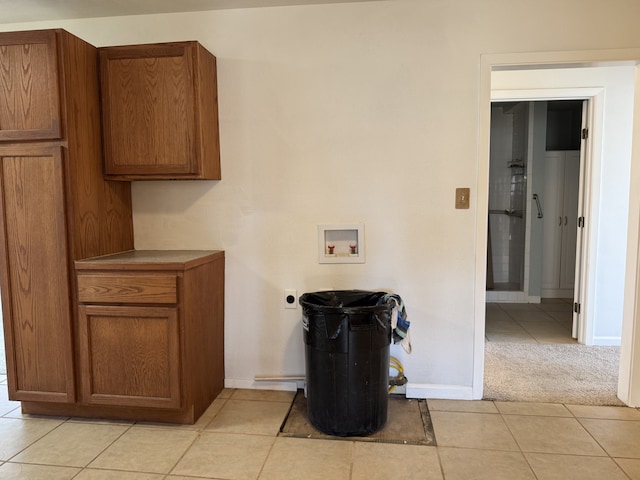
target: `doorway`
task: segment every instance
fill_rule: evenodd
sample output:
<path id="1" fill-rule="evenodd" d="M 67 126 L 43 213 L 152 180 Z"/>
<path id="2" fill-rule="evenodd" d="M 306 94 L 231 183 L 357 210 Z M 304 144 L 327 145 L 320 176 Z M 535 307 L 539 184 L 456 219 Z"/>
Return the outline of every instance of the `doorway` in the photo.
<path id="1" fill-rule="evenodd" d="M 637 323 L 635 301 L 638 297 L 638 278 L 634 269 L 638 255 L 638 235 L 636 197 L 628 184 L 632 163 L 631 139 L 640 141 L 633 129 L 634 97 L 640 89 L 640 84 L 633 79 L 638 70 L 634 61 L 624 63 L 624 59 L 640 58 L 640 49 L 620 51 L 567 52 L 560 54 L 487 55 L 482 58 L 479 183 L 478 188 L 479 213 L 477 275 L 476 305 L 478 314 L 473 392 L 473 398 L 482 398 L 482 381 L 484 373 L 484 330 L 486 291 L 486 243 L 487 235 L 490 117 L 490 98 L 516 100 L 520 99 L 589 98 L 593 99 L 592 116 L 594 132 L 600 132 L 591 139 L 592 164 L 584 176 L 591 204 L 586 207 L 592 214 L 585 226 L 585 246 L 581 253 L 587 267 L 581 275 L 584 287 L 582 312 L 585 316 L 584 337 L 587 345 L 613 345 L 622 343 L 619 395 L 627 403 L 640 403 L 640 377 L 630 361 L 634 349 L 640 342 L 632 326 Z M 626 83 L 618 84 L 603 72 L 609 67 L 623 70 Z M 614 105 L 626 119 L 613 128 L 609 111 Z M 493 73 L 513 73 L 508 82 L 494 82 Z M 629 95 L 625 101 L 616 102 L 611 99 L 623 90 Z M 624 328 L 616 327 L 616 331 L 606 330 L 606 326 L 615 325 L 619 319 Z M 597 64 L 608 60 L 619 63 Z M 593 73 L 600 75 L 594 82 Z M 616 154 L 606 149 L 618 149 Z M 615 322 L 604 322 L 615 317 Z M 615 209 L 606 208 L 615 204 Z"/>
<path id="2" fill-rule="evenodd" d="M 576 345 L 579 331 L 578 314 L 572 306 L 580 304 L 580 250 L 582 229 L 578 227 L 577 217 L 584 215 L 582 197 L 586 155 L 588 135 L 585 121 L 589 103 L 583 99 L 492 102 L 489 196 L 489 246 L 493 243 L 492 226 L 495 200 L 492 196 L 501 191 L 493 185 L 508 182 L 511 207 L 498 217 L 509 216 L 508 241 L 518 244 L 516 259 L 518 267 L 509 266 L 508 271 L 525 271 L 521 275 L 520 292 L 508 292 L 522 297 L 508 297 L 502 301 L 523 303 L 487 303 L 485 323 L 486 345 L 486 394 L 494 397 L 527 400 L 541 397 L 545 401 L 577 400 L 564 387 L 577 378 L 584 379 L 579 385 L 572 385 L 572 390 L 587 392 L 579 401 L 585 404 L 616 404 L 619 347 L 607 347 L 607 353 L 582 346 L 581 358 L 594 360 L 585 364 L 573 362 L 571 345 Z M 533 383 L 524 388 L 519 384 L 534 364 L 540 374 L 555 378 L 557 382 L 547 382 L 544 386 Z M 509 366 L 521 365 L 521 376 L 516 368 L 509 381 L 496 383 L 494 379 L 504 366 L 494 360 L 509 357 Z M 562 366 L 576 363 L 571 370 L 558 369 L 557 358 Z M 511 258 L 514 250 L 512 245 L 506 258 Z M 506 123 L 514 127 L 506 129 L 499 127 Z M 523 196 L 531 198 L 531 202 L 522 201 Z M 505 167 L 516 172 L 505 174 Z M 505 117 L 514 117 L 513 121 L 504 121 Z"/>
<path id="3" fill-rule="evenodd" d="M 581 233 L 576 220 L 579 215 L 581 157 L 585 158 L 583 144 L 583 110 L 588 110 L 587 102 L 582 100 L 492 102 L 491 109 L 491 134 L 489 180 L 489 213 L 487 259 L 487 298 L 485 328 L 485 398 L 554 401 L 571 398 L 577 400 L 563 387 L 576 379 L 571 374 L 586 370 L 576 378 L 583 378 L 584 384 L 571 386 L 573 390 L 586 392 L 579 402 L 613 403 L 617 384 L 616 351 L 607 352 L 614 361 L 602 366 L 596 376 L 593 368 L 587 369 L 578 363 L 572 371 L 561 368 L 571 363 L 573 352 L 567 349 L 576 344 L 577 329 L 573 327 L 573 309 L 577 238 Z M 538 369 L 538 375 L 556 379 L 541 386 L 534 381 L 522 384 L 522 380 L 533 366 Z M 585 348 L 581 355 L 585 357 L 595 352 Z M 508 362 L 497 362 L 498 357 Z"/>
<path id="4" fill-rule="evenodd" d="M 581 186 L 581 158 L 585 158 L 585 149 L 581 152 L 583 124 L 583 110 L 587 109 L 586 101 L 578 100 L 536 101 L 495 101 L 491 107 L 491 123 L 487 257 L 487 302 L 501 302 L 539 303 L 541 298 L 574 299 L 577 239 L 581 232 L 577 223 L 579 214 Z"/>

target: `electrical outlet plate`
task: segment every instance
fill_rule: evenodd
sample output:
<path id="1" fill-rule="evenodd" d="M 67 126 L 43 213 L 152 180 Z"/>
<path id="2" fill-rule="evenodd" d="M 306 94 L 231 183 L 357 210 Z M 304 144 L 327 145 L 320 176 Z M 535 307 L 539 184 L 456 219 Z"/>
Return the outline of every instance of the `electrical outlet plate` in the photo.
<path id="1" fill-rule="evenodd" d="M 284 302 L 284 309 L 296 309 L 298 300 L 297 295 L 297 290 L 293 289 L 285 289 L 283 298 Z"/>

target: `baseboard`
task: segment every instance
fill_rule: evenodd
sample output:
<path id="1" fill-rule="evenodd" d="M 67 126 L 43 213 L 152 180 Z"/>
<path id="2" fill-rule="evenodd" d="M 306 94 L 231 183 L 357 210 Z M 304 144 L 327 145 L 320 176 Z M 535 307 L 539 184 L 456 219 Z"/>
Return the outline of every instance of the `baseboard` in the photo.
<path id="1" fill-rule="evenodd" d="M 416 383 L 408 383 L 402 387 L 407 398 L 428 399 L 473 400 L 473 391 L 472 387 L 452 385 L 424 384 Z M 304 389 L 304 380 L 280 381 L 270 381 L 239 379 L 225 379 L 225 388 L 250 389 L 264 389 L 286 391 L 294 391 L 297 389 Z M 402 394 L 403 392 L 397 390 L 396 394 Z"/>
<path id="2" fill-rule="evenodd" d="M 496 303 L 528 303 L 528 297 L 526 293 L 522 291 L 486 291 L 486 296 L 485 298 L 487 302 Z"/>
<path id="3" fill-rule="evenodd" d="M 260 389 L 286 391 L 294 391 L 304 388 L 304 380 L 295 379 L 283 381 L 267 381 L 247 379 L 230 379 L 226 378 L 224 384 L 225 388 L 248 389 Z"/>
<path id="4" fill-rule="evenodd" d="M 529 295 L 523 291 L 487 291 L 485 298 L 486 302 L 497 303 L 541 303 L 541 297 Z"/>
<path id="5" fill-rule="evenodd" d="M 406 386 L 406 398 L 429 399 L 472 400 L 473 398 L 473 391 L 472 387 L 453 385 L 423 384 L 413 383 L 409 382 Z"/>
<path id="6" fill-rule="evenodd" d="M 593 345 L 598 346 L 621 346 L 621 337 L 594 337 L 593 340 Z"/>
<path id="7" fill-rule="evenodd" d="M 559 289 L 541 288 L 541 298 L 569 298 L 574 299 L 574 293 L 573 289 Z"/>

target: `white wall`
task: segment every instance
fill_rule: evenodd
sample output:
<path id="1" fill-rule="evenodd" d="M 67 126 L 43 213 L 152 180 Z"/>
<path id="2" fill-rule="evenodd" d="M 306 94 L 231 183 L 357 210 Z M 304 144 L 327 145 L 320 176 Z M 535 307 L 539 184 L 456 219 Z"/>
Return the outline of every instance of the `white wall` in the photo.
<path id="1" fill-rule="evenodd" d="M 639 3 L 634 0 L 619 0 L 614 8 L 596 1 L 532 2 L 457 0 L 394 0 L 368 3 L 255 9 L 1 25 L 2 30 L 63 27 L 97 46 L 197 39 L 218 57 L 222 166 L 222 182 L 158 182 L 133 185 L 136 248 L 221 248 L 227 251 L 226 336 L 226 378 L 229 386 L 252 386 L 254 374 L 301 374 L 304 365 L 299 310 L 282 309 L 283 288 L 296 288 L 299 293 L 327 287 L 388 289 L 404 296 L 412 326 L 414 352 L 410 357 L 400 353 L 414 395 L 468 398 L 482 390 L 477 383 L 478 360 L 474 368 L 474 347 L 482 334 L 475 326 L 484 316 L 476 307 L 483 285 L 476 273 L 476 248 L 487 240 L 480 237 L 487 210 L 478 215 L 479 139 L 480 64 L 481 54 L 615 48 L 640 46 Z M 317 264 L 316 225 L 322 223 L 358 223 L 365 223 L 367 263 L 360 265 Z M 454 210 L 455 187 L 472 187 L 471 209 Z"/>
<path id="2" fill-rule="evenodd" d="M 589 293 L 584 312 L 591 317 L 586 343 L 598 345 L 620 345 L 622 326 L 626 262 L 627 228 L 629 209 L 629 182 L 631 163 L 631 141 L 633 128 L 634 66 L 627 66 L 501 71 L 493 72 L 491 81 L 493 90 L 510 90 L 516 93 L 523 90 L 582 89 L 602 89 L 603 97 L 601 116 L 591 128 L 591 135 L 597 135 L 596 149 L 592 153 L 590 192 L 592 197 L 591 214 L 588 218 L 593 262 L 588 265 L 590 272 Z"/>

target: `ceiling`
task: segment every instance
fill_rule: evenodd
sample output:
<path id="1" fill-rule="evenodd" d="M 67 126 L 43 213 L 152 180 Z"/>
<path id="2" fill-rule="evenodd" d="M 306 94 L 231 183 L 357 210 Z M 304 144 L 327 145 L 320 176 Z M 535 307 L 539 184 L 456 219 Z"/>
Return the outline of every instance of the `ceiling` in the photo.
<path id="1" fill-rule="evenodd" d="M 114 16 L 213 10 L 222 9 L 268 7 L 277 6 L 361 2 L 373 0 L 0 0 L 0 24 L 53 20 Z"/>

